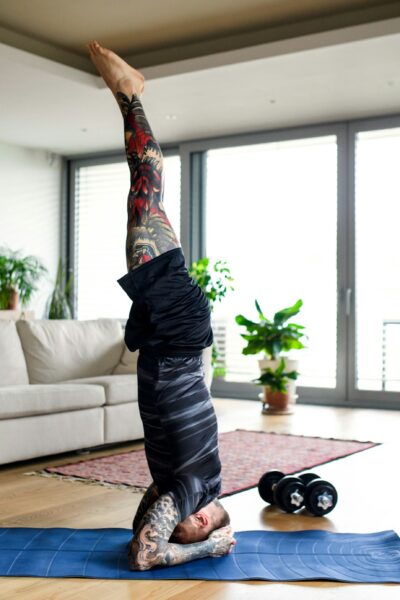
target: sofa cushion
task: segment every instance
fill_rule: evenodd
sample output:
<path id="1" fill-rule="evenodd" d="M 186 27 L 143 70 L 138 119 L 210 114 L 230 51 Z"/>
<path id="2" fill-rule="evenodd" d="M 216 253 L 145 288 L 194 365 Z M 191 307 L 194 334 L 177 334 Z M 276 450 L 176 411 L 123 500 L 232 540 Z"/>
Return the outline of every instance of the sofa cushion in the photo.
<path id="1" fill-rule="evenodd" d="M 133 352 L 129 350 L 129 349 L 124 342 L 124 347 L 122 355 L 120 361 L 114 369 L 113 368 L 112 374 L 133 374 L 137 372 L 137 362 L 139 350 Z"/>
<path id="2" fill-rule="evenodd" d="M 129 375 L 115 375 L 91 377 L 82 378 L 60 382 L 60 385 L 76 383 L 79 384 L 88 384 L 90 383 L 103 386 L 105 391 L 106 405 L 112 405 L 137 401 L 138 396 L 137 385 L 137 374 L 131 374 Z"/>
<path id="3" fill-rule="evenodd" d="M 7 419 L 52 413 L 99 407 L 105 404 L 105 399 L 104 388 L 99 385 L 79 385 L 71 384 L 67 385 L 51 384 L 39 384 L 35 385 L 29 384 L 28 385 L 8 386 L 0 387 L 0 419 Z"/>
<path id="4" fill-rule="evenodd" d="M 29 380 L 26 362 L 16 326 L 15 320 L 0 319 L 0 386 L 20 384 L 28 384 Z"/>
<path id="5" fill-rule="evenodd" d="M 64 380 L 110 374 L 119 361 L 124 343 L 122 327 L 117 319 L 102 318 L 93 320 L 44 320 L 17 321 L 17 328 L 21 341 L 26 360 L 30 383 L 55 383 Z"/>

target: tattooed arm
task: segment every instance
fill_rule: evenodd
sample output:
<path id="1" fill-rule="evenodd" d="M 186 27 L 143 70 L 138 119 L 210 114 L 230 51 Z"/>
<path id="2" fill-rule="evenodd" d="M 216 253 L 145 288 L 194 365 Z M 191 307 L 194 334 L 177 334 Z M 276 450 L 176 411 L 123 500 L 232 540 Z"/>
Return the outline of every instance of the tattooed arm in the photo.
<path id="1" fill-rule="evenodd" d="M 179 513 L 171 494 L 162 494 L 146 513 L 141 522 L 134 538 L 131 543 L 129 551 L 129 565 L 131 570 L 147 570 L 157 565 L 163 566 L 180 564 L 191 560 L 208 556 L 221 556 L 229 552 L 231 545 L 235 543 L 229 527 L 215 530 L 206 540 L 190 544 L 175 544 L 168 541 L 174 528 L 180 520 Z"/>
<path id="2" fill-rule="evenodd" d="M 132 525 L 132 530 L 135 535 L 140 522 L 147 511 L 159 496 L 157 487 L 153 481 L 144 494 L 136 512 Z"/>

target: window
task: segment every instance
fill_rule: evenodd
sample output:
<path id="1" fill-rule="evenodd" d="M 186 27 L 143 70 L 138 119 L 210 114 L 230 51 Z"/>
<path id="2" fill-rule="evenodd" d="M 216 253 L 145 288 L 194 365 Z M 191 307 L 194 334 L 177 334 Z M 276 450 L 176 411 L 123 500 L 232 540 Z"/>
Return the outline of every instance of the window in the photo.
<path id="1" fill-rule="evenodd" d="M 251 319 L 258 319 L 255 303 L 256 298 L 267 317 L 301 299 L 304 307 L 292 320 L 304 326 L 306 350 L 290 351 L 290 357 L 299 358 L 298 401 L 377 408 L 400 408 L 400 256 L 398 236 L 400 182 L 396 158 L 400 153 L 400 117 L 381 117 L 339 123 L 183 143 L 174 155 L 165 155 L 165 208 L 178 236 L 182 240 L 187 262 L 207 255 L 212 261 L 226 260 L 233 276 L 235 289 L 212 312 L 213 331 L 226 371 L 225 378 L 214 378 L 213 392 L 216 396 L 257 399 L 260 388 L 251 381 L 259 375 L 259 355 L 243 356 L 245 330 L 236 323 L 235 315 L 242 314 Z M 125 160 L 109 158 L 72 162 L 76 183 L 70 245 L 76 285 L 74 317 L 82 319 L 106 316 L 126 320 L 132 303 L 116 282 L 125 273 L 126 201 L 129 188 L 129 173 Z M 184 202 L 180 199 L 181 178 L 186 197 Z"/>
<path id="2" fill-rule="evenodd" d="M 214 309 L 213 326 L 217 340 L 225 352 L 227 372 L 225 377 L 227 381 L 249 381 L 259 374 L 258 360 L 260 356 L 243 356 L 241 351 L 245 344 L 239 333 L 246 333 L 235 321 L 235 315 L 241 313 L 251 319 L 257 319 L 255 298 L 268 318 L 277 311 L 293 304 L 300 298 L 304 301 L 301 311 L 292 321 L 304 325 L 309 338 L 305 343 L 308 347 L 297 356 L 301 362 L 301 376 L 298 381 L 299 385 L 314 387 L 336 388 L 337 284 L 337 144 L 335 135 L 320 137 L 211 150 L 207 152 L 206 217 L 206 254 L 213 260 L 226 259 L 235 280 L 235 289 Z"/>
<path id="3" fill-rule="evenodd" d="M 129 170 L 125 161 L 119 161 L 102 164 L 78 164 L 75 171 L 74 248 L 75 316 L 79 319 L 91 319 L 106 317 L 123 319 L 128 317 L 131 301 L 116 280 L 126 273 L 125 242 L 126 238 L 127 202 L 130 181 Z M 164 156 L 164 205 L 169 218 L 179 238 L 180 234 L 180 156 Z"/>

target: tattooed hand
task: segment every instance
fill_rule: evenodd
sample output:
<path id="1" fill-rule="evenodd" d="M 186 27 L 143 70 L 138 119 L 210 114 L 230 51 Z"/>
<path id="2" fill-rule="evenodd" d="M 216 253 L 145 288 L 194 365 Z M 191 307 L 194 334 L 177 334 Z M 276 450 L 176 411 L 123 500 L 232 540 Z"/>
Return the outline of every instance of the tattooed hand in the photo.
<path id="1" fill-rule="evenodd" d="M 232 548 L 236 543 L 236 541 L 233 536 L 232 528 L 229 525 L 215 530 L 207 537 L 210 543 L 210 550 L 209 555 L 215 557 L 224 555 L 230 552 Z"/>

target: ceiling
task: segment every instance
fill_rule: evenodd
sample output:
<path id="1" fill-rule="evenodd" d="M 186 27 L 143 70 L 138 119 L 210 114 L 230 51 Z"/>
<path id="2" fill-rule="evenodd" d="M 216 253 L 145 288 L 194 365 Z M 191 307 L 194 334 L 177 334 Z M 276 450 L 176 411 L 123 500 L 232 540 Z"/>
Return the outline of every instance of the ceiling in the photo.
<path id="1" fill-rule="evenodd" d="M 400 102 L 400 2 L 388 3 L 369 0 L 242 0 L 204 0 L 200 3 L 186 0 L 113 0 L 70 0 L 64 2 L 51 0 L 0 0 L 0 108 L 0 141 L 47 150 L 69 156 L 122 149 L 122 119 L 114 99 L 95 70 L 86 53 L 85 43 L 93 38 L 116 51 L 145 74 L 146 82 L 143 104 L 156 136 L 163 144 L 209 137 L 399 112 Z"/>

